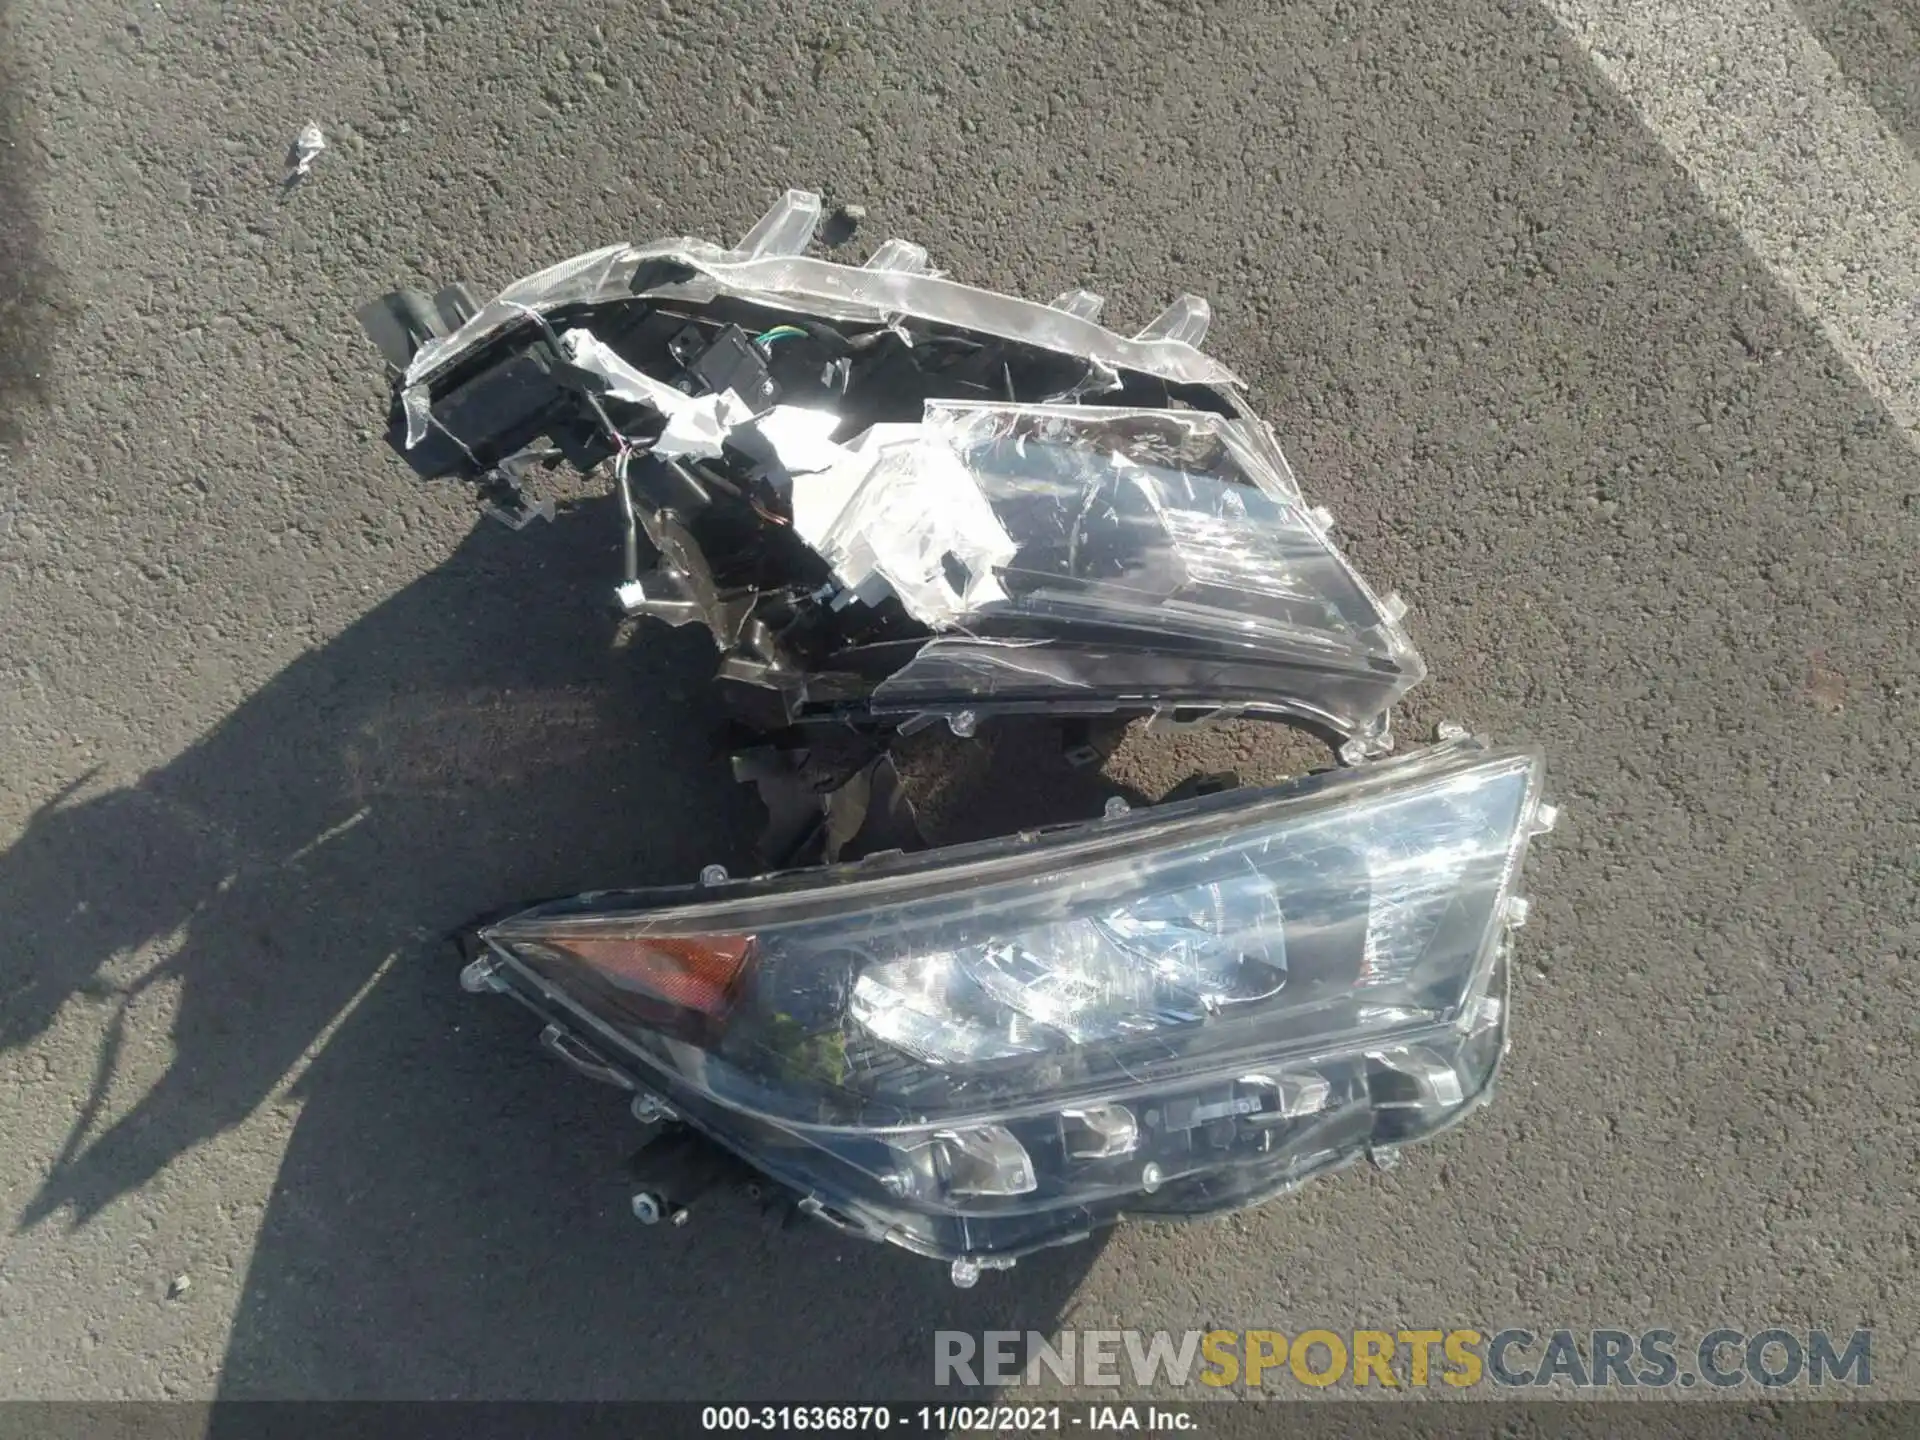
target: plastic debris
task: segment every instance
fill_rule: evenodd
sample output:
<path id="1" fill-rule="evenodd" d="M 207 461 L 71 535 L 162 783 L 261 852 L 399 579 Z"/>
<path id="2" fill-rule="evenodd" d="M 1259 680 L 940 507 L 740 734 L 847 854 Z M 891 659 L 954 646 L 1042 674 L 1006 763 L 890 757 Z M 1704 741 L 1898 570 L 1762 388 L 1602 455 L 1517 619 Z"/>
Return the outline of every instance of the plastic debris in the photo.
<path id="1" fill-rule="evenodd" d="M 431 398 L 428 387 L 422 383 L 405 387 L 401 394 L 401 403 L 405 421 L 405 447 L 411 450 L 425 439 L 432 421 Z"/>
<path id="2" fill-rule="evenodd" d="M 317 158 L 329 146 L 324 133 L 316 123 L 309 121 L 302 128 L 294 140 L 289 153 L 289 182 L 295 182 L 308 176 Z"/>
<path id="3" fill-rule="evenodd" d="M 1010 563 L 1019 550 L 970 476 L 949 451 L 927 447 L 918 425 L 872 427 L 884 433 L 851 452 L 847 463 L 831 471 L 809 504 L 808 529 L 815 528 L 831 494 L 846 493 L 846 500 L 817 537 L 800 532 L 833 567 L 837 578 L 857 594 L 863 592 L 871 575 L 881 577 L 913 617 L 934 628 L 950 627 L 966 614 L 1007 599 L 995 572 Z"/>
<path id="4" fill-rule="evenodd" d="M 667 425 L 651 449 L 662 458 L 719 458 L 723 441 L 736 424 L 751 418 L 751 411 L 734 391 L 695 397 L 642 373 L 586 329 L 571 329 L 560 336 L 560 345 L 573 365 L 605 379 L 609 396 L 653 409 L 666 417 Z"/>
<path id="5" fill-rule="evenodd" d="M 728 439 L 736 448 L 771 469 L 792 476 L 828 471 L 848 459 L 848 452 L 830 438 L 842 419 L 836 412 L 781 404 L 735 428 Z"/>

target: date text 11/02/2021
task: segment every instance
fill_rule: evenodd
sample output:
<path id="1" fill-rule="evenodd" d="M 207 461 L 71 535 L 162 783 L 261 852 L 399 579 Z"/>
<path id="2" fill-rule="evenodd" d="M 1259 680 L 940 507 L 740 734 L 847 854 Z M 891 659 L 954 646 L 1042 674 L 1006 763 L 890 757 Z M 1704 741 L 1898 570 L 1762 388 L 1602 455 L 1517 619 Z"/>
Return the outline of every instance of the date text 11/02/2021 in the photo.
<path id="1" fill-rule="evenodd" d="M 1183 1408 L 1141 1404 L 1096 1404 L 1076 1406 L 964 1404 L 892 1408 L 887 1406 L 847 1405 L 713 1406 L 701 1409 L 701 1427 L 704 1431 L 786 1433 L 816 1431 L 902 1431 L 912 1434 L 944 1435 L 959 1431 L 991 1431 L 1013 1433 L 1057 1433 L 1069 1430 L 1181 1433 L 1197 1430 L 1197 1417 Z"/>

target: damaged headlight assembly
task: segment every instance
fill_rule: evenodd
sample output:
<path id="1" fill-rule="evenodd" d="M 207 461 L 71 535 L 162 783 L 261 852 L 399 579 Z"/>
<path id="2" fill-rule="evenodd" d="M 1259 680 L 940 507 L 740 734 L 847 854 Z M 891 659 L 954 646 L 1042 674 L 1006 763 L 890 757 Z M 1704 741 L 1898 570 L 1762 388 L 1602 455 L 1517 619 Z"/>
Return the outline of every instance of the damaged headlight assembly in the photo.
<path id="1" fill-rule="evenodd" d="M 395 369 L 395 440 L 423 472 L 464 474 L 515 527 L 542 513 L 536 475 L 556 463 L 608 474 L 626 531 L 621 611 L 709 629 L 721 654 L 717 681 L 734 717 L 768 734 L 828 729 L 886 736 L 941 718 L 964 737 L 986 716 L 1267 715 L 1310 728 L 1335 743 L 1346 767 L 1273 788 L 1231 790 L 994 841 L 729 880 L 717 866 L 694 888 L 599 893 L 536 906 L 480 930 L 465 986 L 511 993 L 547 1019 L 543 1042 L 580 1070 L 634 1092 L 634 1111 L 681 1146 L 674 1177 L 634 1195 L 642 1221 L 685 1220 L 684 1201 L 729 1165 L 842 1229 L 949 1261 L 956 1284 L 1127 1216 L 1198 1217 L 1254 1204 L 1328 1170 L 1439 1132 L 1487 1098 L 1507 1038 L 1507 935 L 1526 915 L 1516 882 L 1530 836 L 1551 826 L 1539 755 L 1448 732 L 1437 745 L 1391 759 L 1390 709 L 1425 674 L 1394 597 L 1378 597 L 1333 544 L 1329 515 L 1307 502 L 1269 427 L 1245 410 L 1234 375 L 1200 351 L 1207 306 L 1185 296 L 1131 339 L 1098 326 L 1099 297 L 1075 290 L 1045 306 L 947 281 L 911 243 L 889 240 L 858 268 L 807 257 L 819 197 L 794 191 L 732 249 L 687 239 L 605 248 L 520 281 L 483 307 L 459 290 L 396 293 L 361 312 Z"/>
<path id="2" fill-rule="evenodd" d="M 518 282 L 482 308 L 455 286 L 433 297 L 402 291 L 361 311 L 396 371 L 402 444 L 417 468 L 475 478 L 514 524 L 537 512 L 528 487 L 543 465 L 611 471 L 627 523 L 626 571 L 616 591 L 626 613 L 708 626 L 721 653 L 718 684 L 740 718 L 767 729 L 819 719 L 945 717 L 961 732 L 988 715 L 1231 711 L 1287 717 L 1320 730 L 1358 759 L 1388 751 L 1390 707 L 1425 674 L 1394 597 L 1377 597 L 1331 541 L 1331 516 L 1306 502 L 1270 428 L 1245 410 L 1234 373 L 1199 350 L 1209 310 L 1188 295 L 1130 339 L 1098 326 L 1099 297 L 1075 290 L 1046 305 L 974 289 L 934 274 L 919 246 L 889 240 L 860 268 L 804 256 L 821 213 L 818 196 L 792 191 L 732 250 L 689 239 L 603 249 Z M 641 538 L 660 558 L 643 568 Z"/>

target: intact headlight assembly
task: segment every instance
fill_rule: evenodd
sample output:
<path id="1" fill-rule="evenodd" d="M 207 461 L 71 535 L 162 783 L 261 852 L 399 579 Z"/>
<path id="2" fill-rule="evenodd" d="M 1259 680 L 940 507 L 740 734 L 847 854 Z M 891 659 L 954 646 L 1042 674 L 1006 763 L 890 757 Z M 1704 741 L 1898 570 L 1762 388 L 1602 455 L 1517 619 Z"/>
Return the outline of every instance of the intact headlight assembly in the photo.
<path id="1" fill-rule="evenodd" d="M 1456 739 L 1415 754 L 1266 789 L 1239 790 L 1006 840 L 675 891 L 605 893 L 542 906 L 486 929 L 468 984 L 509 990 L 568 1026 L 607 1071 L 802 1197 L 803 1207 L 851 1230 L 954 1262 L 962 1278 L 1126 1216 L 1195 1217 L 1252 1204 L 1343 1164 L 1437 1133 L 1486 1099 L 1506 1038 L 1506 934 L 1524 911 L 1513 887 L 1531 834 L 1546 823 L 1538 755 Z"/>

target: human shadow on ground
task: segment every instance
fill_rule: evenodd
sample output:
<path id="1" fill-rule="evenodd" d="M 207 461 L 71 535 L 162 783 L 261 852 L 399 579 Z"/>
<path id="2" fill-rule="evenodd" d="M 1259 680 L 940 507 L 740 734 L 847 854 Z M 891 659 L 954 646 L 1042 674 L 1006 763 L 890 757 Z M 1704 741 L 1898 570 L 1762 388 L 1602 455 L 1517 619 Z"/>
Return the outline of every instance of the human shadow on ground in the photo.
<path id="1" fill-rule="evenodd" d="M 0 1020 L 0 1045 L 28 1043 L 74 995 L 110 1010 L 94 1098 L 20 1223 L 84 1223 L 171 1161 L 273 1106 L 297 1116 L 253 1255 L 221 1385 L 228 1397 L 897 1397 L 931 1388 L 934 1328 L 1048 1328 L 1096 1251 L 1088 1245 L 1054 1253 L 960 1293 L 939 1264 L 844 1238 L 816 1223 L 776 1230 L 743 1198 L 718 1201 L 685 1230 L 646 1232 L 631 1219 L 623 1162 L 639 1136 L 617 1093 L 582 1081 L 537 1050 L 535 1020 L 513 1004 L 463 995 L 449 934 L 478 913 L 524 898 L 617 884 L 683 882 L 713 860 L 745 869 L 760 815 L 712 745 L 720 719 L 707 698 L 713 655 L 704 633 L 644 627 L 626 638 L 597 610 L 619 530 L 608 503 L 586 501 L 519 535 L 483 524 L 447 562 L 284 671 L 179 758 L 125 788 L 90 796 L 83 786 L 44 808 L 0 861 L 14 988 Z M 163 982 L 177 988 L 173 1064 L 128 1112 L 102 1122 L 128 1006 Z"/>

